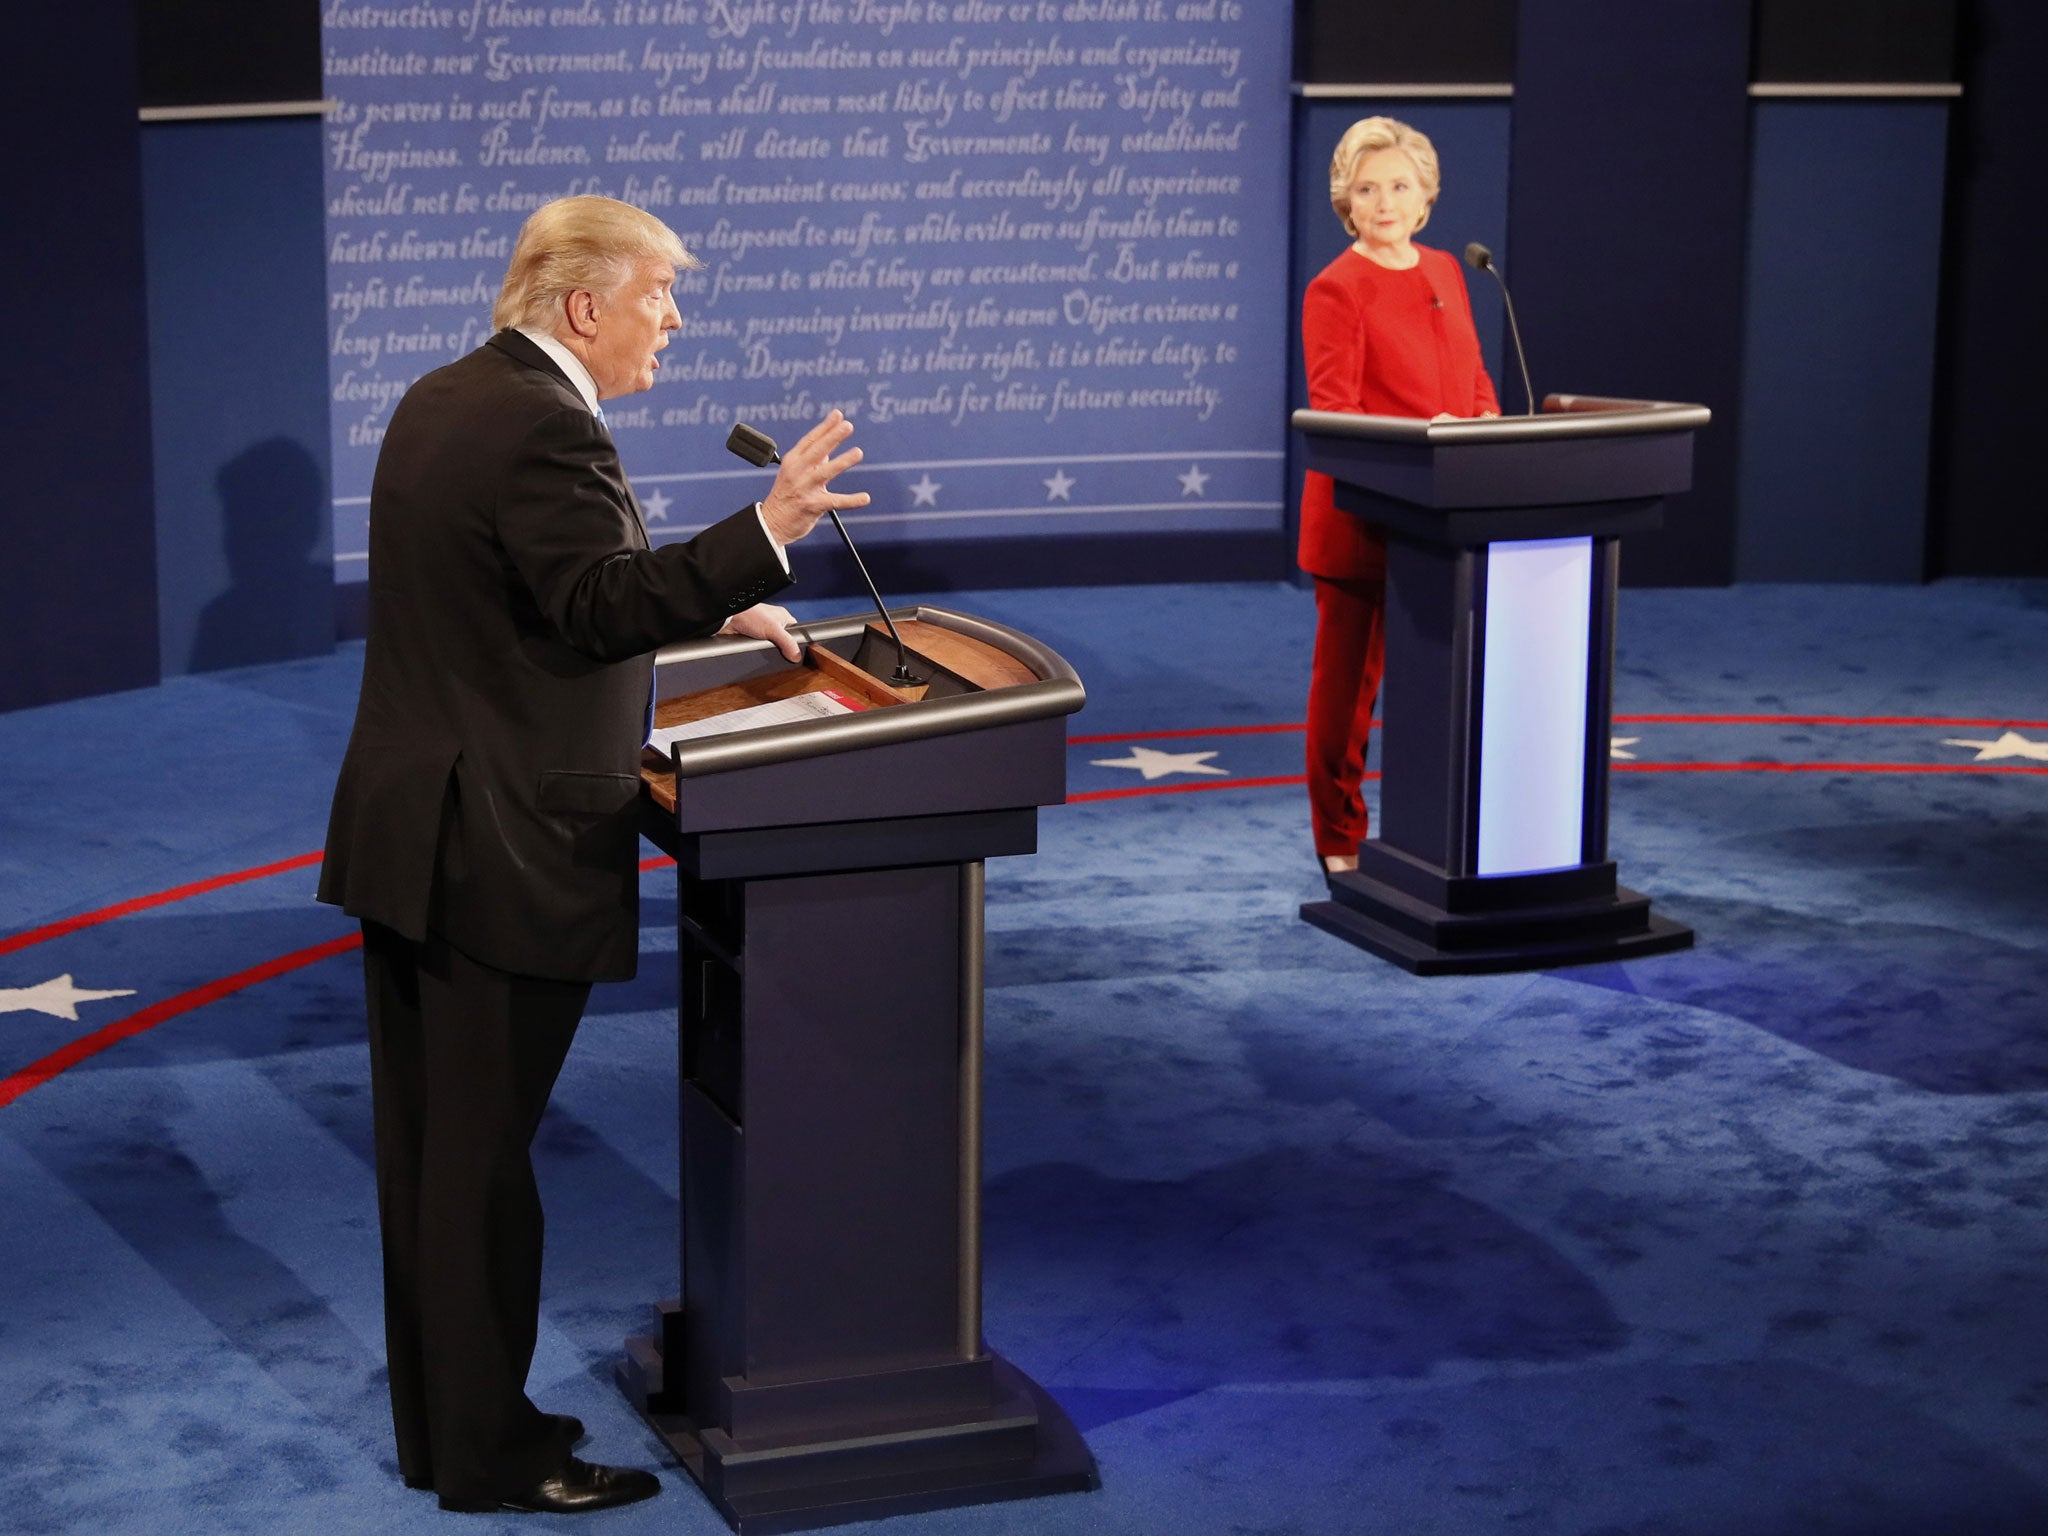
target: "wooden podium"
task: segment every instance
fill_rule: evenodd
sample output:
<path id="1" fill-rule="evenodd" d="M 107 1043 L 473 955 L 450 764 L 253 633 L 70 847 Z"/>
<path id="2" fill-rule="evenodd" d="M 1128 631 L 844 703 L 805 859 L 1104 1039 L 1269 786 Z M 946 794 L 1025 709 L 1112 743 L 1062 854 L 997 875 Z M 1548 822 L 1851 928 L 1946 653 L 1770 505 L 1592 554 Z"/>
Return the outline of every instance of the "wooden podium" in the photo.
<path id="1" fill-rule="evenodd" d="M 1297 410 L 1308 467 L 1333 477 L 1337 507 L 1376 525 L 1388 538 L 1380 835 L 1360 846 L 1358 871 L 1333 877 L 1330 900 L 1303 905 L 1302 918 L 1419 974 L 1506 971 L 1638 956 L 1690 945 L 1691 930 L 1651 913 L 1649 899 L 1620 885 L 1607 848 L 1613 650 L 1621 536 L 1659 526 L 1663 498 L 1691 487 L 1692 434 L 1710 419 L 1702 405 L 1552 395 L 1540 415 L 1440 422 Z"/>
<path id="2" fill-rule="evenodd" d="M 806 663 L 792 666 L 766 643 L 725 638 L 669 649 L 657 659 L 658 726 L 833 687 L 873 706 L 857 712 L 686 741 L 642 771 L 646 833 L 679 864 L 681 1298 L 658 1306 L 653 1333 L 627 1341 L 620 1386 L 736 1532 L 792 1531 L 916 1510 L 1099 1487 L 1093 1457 L 1056 1402 L 983 1343 L 979 1241 L 983 859 L 1035 851 L 1037 807 L 1065 801 L 1066 720 L 1086 696 L 1062 658 L 1016 630 L 927 606 L 892 612 L 922 685 L 890 688 L 896 652 L 872 614 L 805 625 Z"/>

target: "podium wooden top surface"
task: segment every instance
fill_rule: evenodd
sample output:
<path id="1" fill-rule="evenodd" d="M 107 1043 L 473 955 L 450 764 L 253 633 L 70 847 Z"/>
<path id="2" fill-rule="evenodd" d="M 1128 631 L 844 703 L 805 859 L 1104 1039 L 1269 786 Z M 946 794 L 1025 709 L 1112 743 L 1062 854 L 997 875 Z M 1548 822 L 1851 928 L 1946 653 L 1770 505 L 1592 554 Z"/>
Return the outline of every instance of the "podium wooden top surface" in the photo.
<path id="1" fill-rule="evenodd" d="M 858 617 L 795 627 L 806 643 L 804 660 L 791 664 L 763 642 L 703 642 L 661 653 L 654 724 L 659 728 L 703 720 L 736 710 L 831 688 L 853 696 L 869 707 L 857 713 L 736 732 L 682 744 L 673 759 L 650 748 L 643 756 L 642 781 L 653 802 L 671 816 L 677 812 L 677 765 L 691 778 L 870 745 L 883 746 L 1031 719 L 1063 716 L 1081 707 L 1086 694 L 1065 661 L 1013 631 L 941 609 L 918 609 L 919 618 L 891 612 L 915 671 L 933 673 L 933 682 L 900 688 L 849 658 L 860 646 L 893 659 L 893 646 L 880 619 Z M 706 686 L 688 687 L 703 675 L 712 678 Z M 684 691 L 667 691 L 679 680 Z"/>

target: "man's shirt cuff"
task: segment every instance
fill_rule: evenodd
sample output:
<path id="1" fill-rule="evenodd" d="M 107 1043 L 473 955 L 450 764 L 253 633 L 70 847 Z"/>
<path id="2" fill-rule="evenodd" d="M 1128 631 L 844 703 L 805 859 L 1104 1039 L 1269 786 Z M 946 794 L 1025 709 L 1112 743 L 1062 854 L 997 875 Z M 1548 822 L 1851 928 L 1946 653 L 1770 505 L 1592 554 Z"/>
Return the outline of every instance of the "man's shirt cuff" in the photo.
<path id="1" fill-rule="evenodd" d="M 761 502 L 757 502 L 752 506 L 763 534 L 775 552 L 785 574 L 790 574 L 791 570 L 789 559 L 785 550 L 769 530 Z"/>

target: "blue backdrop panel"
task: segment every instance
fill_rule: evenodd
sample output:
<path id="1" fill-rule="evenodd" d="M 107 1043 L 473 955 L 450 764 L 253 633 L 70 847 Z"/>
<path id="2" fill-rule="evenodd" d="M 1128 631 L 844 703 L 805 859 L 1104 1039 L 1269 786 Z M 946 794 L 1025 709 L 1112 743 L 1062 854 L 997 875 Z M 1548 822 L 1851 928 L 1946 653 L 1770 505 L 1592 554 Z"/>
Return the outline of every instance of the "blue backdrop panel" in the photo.
<path id="1" fill-rule="evenodd" d="M 325 376 L 323 218 L 314 168 L 322 151 L 322 124 L 310 117 L 148 125 L 143 138 L 162 667 L 165 675 L 324 653 L 335 639 L 330 519 L 327 514 L 330 433 Z"/>
<path id="2" fill-rule="evenodd" d="M 1560 391 L 1697 401 L 1712 407 L 1716 421 L 1698 437 L 1693 492 L 1670 501 L 1663 530 L 1627 540 L 1622 569 L 1630 582 L 1725 583 L 1734 571 L 1736 466 L 1748 164 L 1750 7 L 1746 0 L 1698 0 L 1682 5 L 1649 5 L 1637 0 L 1519 0 L 1515 89 L 1511 235 L 1514 260 L 1508 267 L 1537 394 Z"/>
<path id="3" fill-rule="evenodd" d="M 650 207 L 708 263 L 678 284 L 685 319 L 653 390 L 607 411 L 658 538 L 679 536 L 753 498 L 766 482 L 722 453 L 729 422 L 743 418 L 787 442 L 834 406 L 858 420 L 872 507 L 849 521 L 878 545 L 1279 530 L 1284 429 L 1287 17 L 1235 0 L 893 0 L 889 3 L 635 1 L 614 8 L 326 9 L 327 91 L 338 100 L 327 156 L 330 387 L 335 410 L 336 571 L 346 581 L 362 569 L 369 474 L 391 405 L 410 380 L 481 342 L 514 232 L 531 207 L 561 193 L 599 191 Z"/>
<path id="4" fill-rule="evenodd" d="M 1328 200 L 1328 173 L 1331 156 L 1344 131 L 1360 118 L 1386 114 L 1428 135 L 1438 154 L 1443 188 L 1419 242 L 1460 254 L 1471 240 L 1487 245 L 1505 267 L 1510 258 L 1507 250 L 1510 110 L 1508 101 L 1357 100 L 1307 100 L 1297 112 L 1293 160 L 1292 263 L 1289 286 L 1288 373 L 1290 410 L 1308 405 L 1300 338 L 1300 312 L 1307 284 L 1350 243 Z M 1522 399 L 1518 375 L 1513 383 L 1502 373 L 1503 351 L 1504 309 L 1494 280 L 1467 268 L 1466 277 L 1485 362 L 1506 410 L 1519 410 Z M 1299 442 L 1289 439 L 1287 483 L 1290 535 L 1298 526 L 1302 466 Z"/>
<path id="5" fill-rule="evenodd" d="M 0 710 L 156 683 L 158 679 L 138 136 L 134 20 L 128 5 L 91 4 L 36 13 L 34 42 L 0 94 L 0 140 L 9 145 L 11 237 L 0 243 L 0 277 L 16 300 L 8 336 L 15 363 L 0 386 L 0 460 L 7 468 L 0 501 Z M 33 227 L 40 212 L 54 221 L 47 230 Z"/>
<path id="6" fill-rule="evenodd" d="M 1744 580 L 1916 581 L 1923 574 L 1948 106 L 1940 102 L 1765 102 L 1755 107 L 1742 407 L 1738 572 Z"/>

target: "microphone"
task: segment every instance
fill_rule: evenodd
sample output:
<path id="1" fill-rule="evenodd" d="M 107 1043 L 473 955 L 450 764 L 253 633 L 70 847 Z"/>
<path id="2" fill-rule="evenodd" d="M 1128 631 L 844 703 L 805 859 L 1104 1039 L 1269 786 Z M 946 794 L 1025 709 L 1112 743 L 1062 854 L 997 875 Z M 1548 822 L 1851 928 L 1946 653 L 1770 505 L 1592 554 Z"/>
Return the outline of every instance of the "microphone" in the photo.
<path id="1" fill-rule="evenodd" d="M 1525 353 L 1520 335 L 1511 295 L 1489 249 L 1479 242 L 1471 242 L 1465 247 L 1464 256 L 1469 265 L 1492 275 L 1501 288 L 1510 325 L 1511 334 L 1524 386 L 1527 405 L 1526 415 L 1535 415 L 1535 402 Z"/>
<path id="2" fill-rule="evenodd" d="M 780 463 L 779 450 L 773 439 L 744 423 L 734 423 L 725 446 L 729 451 L 758 467 L 767 467 Z"/>
<path id="3" fill-rule="evenodd" d="M 870 575 L 836 509 L 828 509 L 828 515 L 853 559 L 896 648 L 897 664 L 890 681 L 896 688 L 914 686 L 925 681 L 912 673 L 907 664 L 907 651 Z M 744 423 L 735 422 L 725 445 L 730 452 L 759 467 L 766 467 L 780 463 L 779 449 L 773 439 Z"/>

